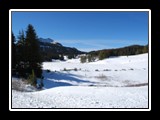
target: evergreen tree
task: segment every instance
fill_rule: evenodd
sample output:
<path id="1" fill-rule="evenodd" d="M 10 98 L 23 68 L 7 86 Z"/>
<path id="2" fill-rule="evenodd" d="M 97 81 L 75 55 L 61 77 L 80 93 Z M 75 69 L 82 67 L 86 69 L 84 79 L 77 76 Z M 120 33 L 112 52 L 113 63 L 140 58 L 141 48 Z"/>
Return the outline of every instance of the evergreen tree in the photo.
<path id="1" fill-rule="evenodd" d="M 92 62 L 92 58 L 91 55 L 88 55 L 87 58 L 88 58 L 88 62 Z"/>
<path id="2" fill-rule="evenodd" d="M 26 79 L 27 75 L 27 70 L 26 72 L 28 65 L 26 55 L 25 56 L 26 50 L 26 45 L 24 31 L 23 30 L 19 32 L 18 40 L 17 47 L 17 51 L 16 56 L 17 54 L 16 58 L 17 60 L 17 64 L 16 68 L 18 72 L 21 77 L 25 77 Z"/>
<path id="3" fill-rule="evenodd" d="M 86 56 L 81 56 L 80 59 L 81 63 L 85 63 L 87 58 Z"/>
<path id="4" fill-rule="evenodd" d="M 94 62 L 96 58 L 94 55 L 90 54 L 87 55 L 88 62 Z"/>
<path id="5" fill-rule="evenodd" d="M 12 69 L 15 69 L 16 63 L 16 49 L 15 40 L 16 40 L 14 35 L 12 31 L 12 39 L 11 37 L 12 45 Z"/>
<path id="6" fill-rule="evenodd" d="M 28 71 L 31 75 L 32 70 L 34 70 L 36 76 L 40 78 L 42 75 L 42 68 L 41 70 L 42 66 L 41 68 L 42 59 L 41 57 L 39 44 L 37 35 L 36 34 L 34 27 L 30 24 L 29 24 L 27 28 L 26 35 L 26 55 L 25 53 L 27 60 L 28 64 L 29 63 Z"/>
<path id="7" fill-rule="evenodd" d="M 69 54 L 68 57 L 68 59 L 70 59 L 74 58 L 74 55 L 73 54 Z"/>
<path id="8" fill-rule="evenodd" d="M 25 57 L 26 48 L 25 35 L 23 30 L 19 32 L 18 40 L 17 47 L 17 55 L 18 53 L 17 58 L 19 62 L 23 62 L 21 61 L 26 62 L 26 55 Z"/>
<path id="9" fill-rule="evenodd" d="M 99 60 L 102 60 L 108 57 L 110 56 L 106 53 L 108 52 L 102 51 L 100 51 L 99 56 Z"/>
<path id="10" fill-rule="evenodd" d="M 63 55 L 59 55 L 59 59 L 62 60 L 64 60 L 64 56 Z"/>
<path id="11" fill-rule="evenodd" d="M 148 45 L 144 46 L 144 47 L 142 51 L 143 53 L 147 53 L 148 51 Z"/>

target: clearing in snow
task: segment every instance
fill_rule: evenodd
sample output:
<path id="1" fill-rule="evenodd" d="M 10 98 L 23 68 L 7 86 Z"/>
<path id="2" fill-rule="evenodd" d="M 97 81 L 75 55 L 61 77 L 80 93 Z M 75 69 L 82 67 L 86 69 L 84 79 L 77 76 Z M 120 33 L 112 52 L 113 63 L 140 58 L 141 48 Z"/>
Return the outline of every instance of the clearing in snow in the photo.
<path id="1" fill-rule="evenodd" d="M 80 59 L 73 59 L 64 61 L 44 62 L 43 65 L 44 87 L 44 90 L 40 91 L 28 92 L 23 92 L 12 90 L 12 108 L 148 108 L 148 53 L 144 54 L 129 56 L 124 56 L 116 57 L 94 62 L 86 63 L 80 63 Z"/>

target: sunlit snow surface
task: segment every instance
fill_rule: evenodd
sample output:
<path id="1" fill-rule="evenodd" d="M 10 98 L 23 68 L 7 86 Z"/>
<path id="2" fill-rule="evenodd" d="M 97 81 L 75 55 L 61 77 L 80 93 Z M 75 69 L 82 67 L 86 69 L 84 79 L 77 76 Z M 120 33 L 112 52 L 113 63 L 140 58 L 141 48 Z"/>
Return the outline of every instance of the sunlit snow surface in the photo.
<path id="1" fill-rule="evenodd" d="M 12 89 L 12 108 L 148 108 L 148 54 L 139 54 L 141 55 L 129 56 L 125 56 L 115 57 L 99 61 L 81 64 L 79 59 L 75 59 L 64 61 L 44 62 L 43 64 L 44 86 L 44 90 L 36 92 L 19 92 Z M 46 72 L 47 69 L 52 72 Z"/>

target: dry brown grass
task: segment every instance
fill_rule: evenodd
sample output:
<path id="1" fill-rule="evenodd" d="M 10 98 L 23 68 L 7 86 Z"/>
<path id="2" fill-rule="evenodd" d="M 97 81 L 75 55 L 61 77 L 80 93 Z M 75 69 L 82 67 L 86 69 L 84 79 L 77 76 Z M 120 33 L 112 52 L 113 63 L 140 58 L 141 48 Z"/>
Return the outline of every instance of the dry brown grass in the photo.
<path id="1" fill-rule="evenodd" d="M 12 80 L 12 89 L 15 90 L 19 91 L 23 91 L 24 86 L 25 88 L 25 83 L 21 80 Z"/>
<path id="2" fill-rule="evenodd" d="M 107 76 L 103 74 L 101 74 L 99 75 L 94 77 L 101 80 L 107 80 Z"/>
<path id="3" fill-rule="evenodd" d="M 124 87 L 136 87 L 147 86 L 149 84 L 147 83 L 138 83 L 140 84 L 135 84 L 127 85 Z"/>

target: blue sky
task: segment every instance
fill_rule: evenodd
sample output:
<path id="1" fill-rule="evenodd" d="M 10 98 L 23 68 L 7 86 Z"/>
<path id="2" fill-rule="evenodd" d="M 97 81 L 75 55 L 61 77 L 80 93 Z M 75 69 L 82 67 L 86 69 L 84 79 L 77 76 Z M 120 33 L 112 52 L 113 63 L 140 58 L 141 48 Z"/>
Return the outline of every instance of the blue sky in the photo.
<path id="1" fill-rule="evenodd" d="M 148 44 L 148 12 L 12 12 L 12 30 L 15 36 L 17 37 L 20 30 L 26 30 L 28 24 L 32 24 L 34 27 L 38 36 L 44 38 L 51 38 L 65 46 L 74 47 L 80 50 L 85 51 L 97 50 L 102 49 L 117 48 L 135 44 L 144 45 Z"/>

